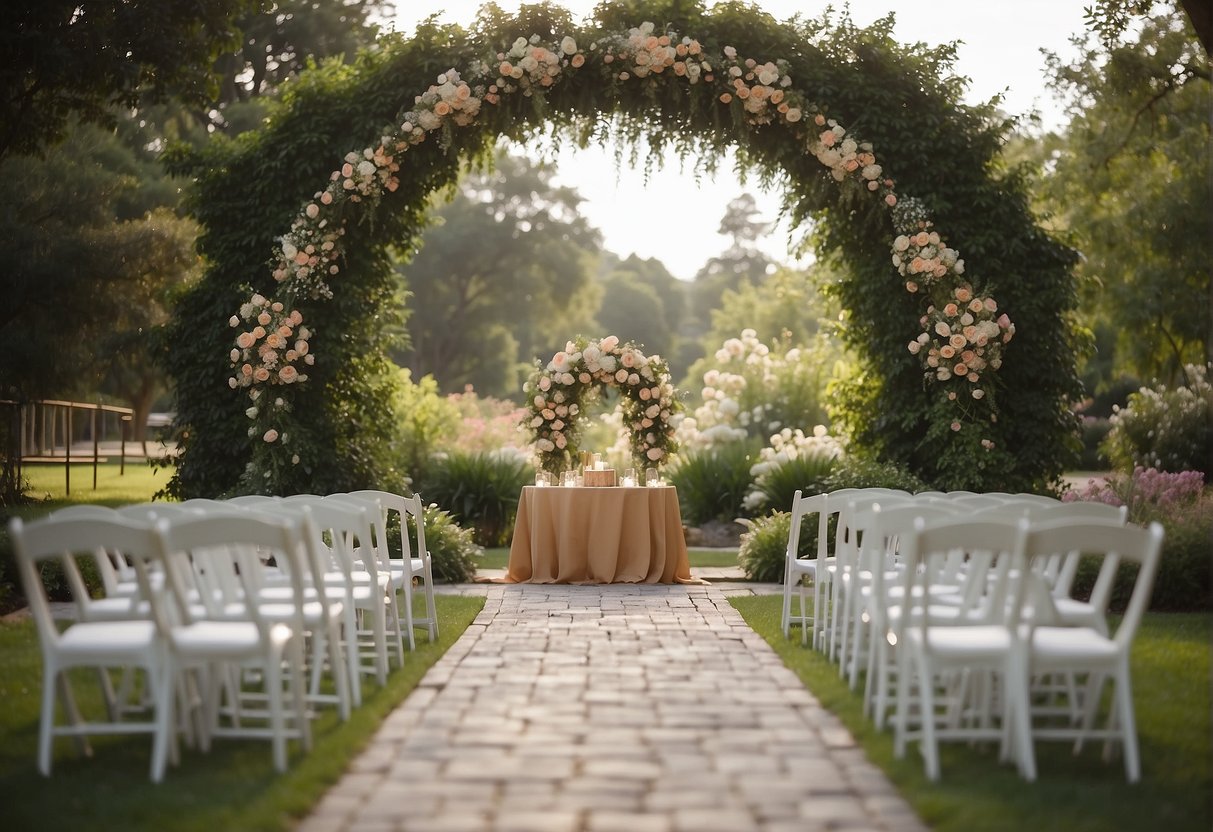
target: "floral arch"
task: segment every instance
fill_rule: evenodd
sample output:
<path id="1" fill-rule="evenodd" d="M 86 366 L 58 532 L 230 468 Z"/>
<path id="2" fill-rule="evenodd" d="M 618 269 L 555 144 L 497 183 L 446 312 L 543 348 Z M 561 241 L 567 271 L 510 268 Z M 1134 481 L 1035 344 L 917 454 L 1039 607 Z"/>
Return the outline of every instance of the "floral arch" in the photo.
<path id="1" fill-rule="evenodd" d="M 845 335 L 865 360 L 863 373 L 839 394 L 852 434 L 881 455 L 897 459 L 940 485 L 975 485 L 996 473 L 1003 487 L 1038 487 L 1060 474 L 1058 448 L 1072 425 L 1064 402 L 1077 388 L 1063 316 L 1072 303 L 1071 253 L 1037 230 L 1013 178 L 992 175 L 1001 131 L 990 111 L 956 105 L 957 90 L 935 77 L 945 60 L 910 62 L 881 26 L 859 31 L 848 23 L 779 24 L 752 8 L 733 4 L 709 14 L 696 4 L 669 0 L 645 7 L 645 20 L 631 20 L 630 3 L 603 4 L 595 21 L 577 28 L 558 7 L 528 6 L 517 18 L 486 9 L 474 29 L 423 27 L 412 41 L 391 40 L 352 69 L 330 66 L 305 76 L 262 131 L 243 145 L 178 160 L 178 169 L 197 177 L 193 211 L 207 228 L 200 245 L 213 264 L 202 284 L 183 300 L 174 328 L 202 328 L 221 362 L 174 353 L 184 451 L 174 483 L 178 493 L 342 487 L 384 477 L 384 462 L 373 457 L 392 440 L 385 420 L 392 386 L 384 375 L 382 322 L 393 313 L 384 248 L 415 239 L 429 193 L 453 181 L 465 160 L 480 158 L 499 136 L 518 137 L 545 123 L 582 141 L 600 140 L 609 115 L 617 114 L 630 138 L 702 153 L 730 145 L 764 176 L 781 178 L 793 217 L 824 216 L 820 247 L 834 251 L 854 276 L 837 287 L 848 317 Z M 962 153 L 966 164 L 948 169 L 958 181 L 940 182 L 929 151 Z M 215 404 L 225 375 L 228 388 L 247 389 L 251 401 Z M 1019 325 L 1014 361 L 1004 368 L 1003 349 Z M 963 257 L 949 227 L 979 250 Z M 991 223 L 1006 232 L 990 240 Z"/>
<path id="2" fill-rule="evenodd" d="M 530 431 L 540 466 L 554 473 L 566 467 L 575 457 L 580 423 L 588 394 L 606 388 L 614 388 L 620 392 L 623 423 L 629 436 L 629 448 L 633 459 L 640 468 L 665 465 L 676 446 L 671 418 L 681 408 L 667 363 L 658 355 L 646 355 L 635 342 L 621 343 L 615 335 L 595 340 L 580 337 L 570 342 L 546 364 L 539 364 L 523 388 L 527 401 L 525 425 Z"/>

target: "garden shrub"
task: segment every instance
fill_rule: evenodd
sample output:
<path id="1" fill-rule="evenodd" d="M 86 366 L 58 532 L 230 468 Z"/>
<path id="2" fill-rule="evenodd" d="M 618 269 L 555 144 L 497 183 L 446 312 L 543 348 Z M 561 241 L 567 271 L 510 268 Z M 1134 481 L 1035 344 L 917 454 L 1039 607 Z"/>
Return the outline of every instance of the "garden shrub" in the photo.
<path id="1" fill-rule="evenodd" d="M 1150 609 L 1171 611 L 1213 609 L 1213 493 L 1206 492 L 1199 472 L 1168 473 L 1138 467 L 1131 476 L 1115 475 L 1104 483 L 1091 482 L 1082 492 L 1072 491 L 1062 496 L 1065 501 L 1082 500 L 1129 506 L 1129 521 L 1143 525 L 1153 521 L 1161 522 L 1165 530 L 1163 549 L 1152 595 Z M 1084 559 L 1076 576 L 1073 591 L 1075 597 L 1088 598 L 1100 568 L 1098 559 Z M 1127 603 L 1136 574 L 1136 568 L 1122 568 L 1118 574 L 1111 598 L 1112 609 L 1121 609 Z"/>
<path id="2" fill-rule="evenodd" d="M 747 531 L 742 534 L 738 557 L 742 569 L 748 579 L 753 581 L 783 583 L 786 553 L 790 531 L 791 513 L 777 511 L 765 516 L 747 522 Z M 817 549 L 817 530 L 816 515 L 807 515 L 802 526 L 798 542 L 798 557 L 810 556 Z"/>
<path id="3" fill-rule="evenodd" d="M 505 449 L 500 452 L 452 453 L 438 456 L 430 463 L 427 474 L 417 489 L 427 500 L 444 508 L 462 525 L 472 529 L 476 543 L 489 548 L 507 543 L 512 530 L 521 488 L 533 479 L 533 471 L 527 458 L 514 449 Z"/>
<path id="4" fill-rule="evenodd" d="M 1207 476 L 1210 472 L 1211 447 L 1207 420 L 1213 397 L 1213 389 L 1208 380 L 1205 366 L 1187 365 L 1184 370 L 1189 383 L 1173 388 L 1157 383 L 1152 386 L 1144 386 L 1129 396 L 1127 406 L 1115 410 L 1111 418 L 1112 428 L 1102 448 L 1116 470 L 1128 472 L 1139 466 L 1173 472 L 1191 470 L 1203 472 Z"/>
<path id="5" fill-rule="evenodd" d="M 717 447 L 680 454 L 668 475 L 670 482 L 677 488 L 683 520 L 691 524 L 700 524 L 713 520 L 730 520 L 745 515 L 744 501 L 752 482 L 750 471 L 757 456 L 757 450 L 753 442 L 744 441 L 727 443 Z"/>
<path id="6" fill-rule="evenodd" d="M 889 462 L 881 462 L 861 456 L 848 456 L 839 460 L 830 474 L 825 478 L 823 491 L 829 492 L 845 488 L 858 488 L 877 487 L 901 489 L 911 492 L 926 490 L 927 486 L 916 476 L 897 464 Z"/>
<path id="7" fill-rule="evenodd" d="M 440 446 L 457 438 L 461 422 L 459 406 L 440 395 L 437 381 L 429 374 L 414 383 L 409 369 L 400 369 L 398 375 L 398 383 L 393 401 L 397 431 L 396 436 L 397 455 L 403 471 L 413 485 L 425 480 L 430 461 Z"/>

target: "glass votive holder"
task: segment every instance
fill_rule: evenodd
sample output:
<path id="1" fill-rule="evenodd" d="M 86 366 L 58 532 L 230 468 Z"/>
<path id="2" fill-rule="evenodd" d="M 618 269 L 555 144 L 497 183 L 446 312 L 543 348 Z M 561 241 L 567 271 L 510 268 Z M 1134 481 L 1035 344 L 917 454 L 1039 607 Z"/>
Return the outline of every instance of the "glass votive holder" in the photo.
<path id="1" fill-rule="evenodd" d="M 626 468 L 624 470 L 621 483 L 623 487 L 634 487 L 637 485 L 636 472 L 635 468 Z"/>
<path id="2" fill-rule="evenodd" d="M 647 468 L 645 474 L 645 483 L 646 487 L 654 487 L 659 486 L 661 482 L 658 470 L 655 468 Z"/>
<path id="3" fill-rule="evenodd" d="M 541 469 L 536 472 L 535 483 L 535 487 L 544 487 L 549 486 L 551 482 L 550 473 Z"/>
<path id="4" fill-rule="evenodd" d="M 574 470 L 570 470 L 563 472 L 562 484 L 566 487 L 572 487 L 577 485 L 577 472 Z"/>

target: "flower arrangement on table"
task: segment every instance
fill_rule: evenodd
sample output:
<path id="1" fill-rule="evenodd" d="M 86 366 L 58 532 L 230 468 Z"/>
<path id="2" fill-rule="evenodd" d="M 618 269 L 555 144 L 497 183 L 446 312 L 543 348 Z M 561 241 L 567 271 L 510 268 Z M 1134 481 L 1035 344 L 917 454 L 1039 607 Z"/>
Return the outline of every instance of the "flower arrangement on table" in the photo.
<path id="1" fill-rule="evenodd" d="M 545 365 L 537 362 L 535 370 L 522 388 L 529 400 L 522 424 L 530 434 L 541 469 L 556 472 L 568 466 L 575 457 L 587 399 L 593 393 L 612 386 L 620 391 L 624 430 L 630 431 L 629 448 L 638 468 L 661 467 L 677 448 L 671 418 L 682 409 L 666 361 L 657 355 L 648 356 L 633 342 L 621 343 L 615 335 L 593 341 L 579 336 L 560 351 Z"/>

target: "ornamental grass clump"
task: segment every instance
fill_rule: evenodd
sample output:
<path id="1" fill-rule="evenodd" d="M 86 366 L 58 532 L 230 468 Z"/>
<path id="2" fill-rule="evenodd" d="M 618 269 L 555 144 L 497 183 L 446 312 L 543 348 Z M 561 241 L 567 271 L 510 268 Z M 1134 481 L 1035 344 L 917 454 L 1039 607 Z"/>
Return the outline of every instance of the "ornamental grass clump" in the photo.
<path id="1" fill-rule="evenodd" d="M 677 488 L 683 520 L 690 524 L 700 524 L 715 520 L 732 520 L 745 514 L 744 501 L 752 483 L 750 470 L 758 453 L 752 442 L 742 441 L 729 443 L 713 448 L 681 454 L 669 472 L 669 480 Z"/>
<path id="2" fill-rule="evenodd" d="M 428 500 L 444 508 L 462 525 L 471 529 L 476 543 L 482 546 L 491 547 L 507 544 L 512 531 L 521 487 L 532 481 L 533 473 L 527 454 L 516 449 L 507 448 L 498 452 L 452 453 L 433 459 L 425 479 L 417 488 Z"/>
<path id="3" fill-rule="evenodd" d="M 753 512 L 774 510 L 791 511 L 797 489 L 807 495 L 822 493 L 826 479 L 833 469 L 836 460 L 842 456 L 842 447 L 837 439 L 829 435 L 825 427 L 819 424 L 808 437 L 799 429 L 793 430 L 786 428 L 770 437 L 770 444 L 760 452 L 760 461 L 752 467 L 750 473 L 755 479 L 745 501 L 746 508 Z"/>

